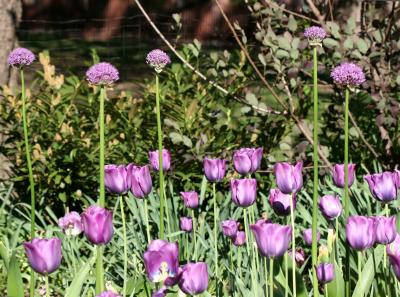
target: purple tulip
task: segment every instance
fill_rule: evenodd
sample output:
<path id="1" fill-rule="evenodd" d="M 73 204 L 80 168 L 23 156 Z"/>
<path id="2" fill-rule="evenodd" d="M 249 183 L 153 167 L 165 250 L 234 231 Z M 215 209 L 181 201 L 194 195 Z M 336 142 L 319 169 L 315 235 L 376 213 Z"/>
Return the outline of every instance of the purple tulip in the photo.
<path id="1" fill-rule="evenodd" d="M 153 293 L 152 292 L 152 297 L 165 297 L 167 293 L 167 288 L 166 286 L 162 286 L 160 289 Z"/>
<path id="2" fill-rule="evenodd" d="M 149 245 L 146 252 L 144 254 L 144 262 L 147 275 L 151 282 L 160 282 L 165 280 L 169 277 L 174 277 L 178 274 L 179 268 L 179 249 L 177 243 L 170 243 L 166 241 L 157 239 L 152 241 Z"/>
<path id="3" fill-rule="evenodd" d="M 266 257 L 281 257 L 287 250 L 289 246 L 291 240 L 292 230 L 290 226 L 285 226 L 268 222 L 264 220 L 260 220 L 255 224 L 249 225 L 255 237 L 256 242 L 260 253 Z"/>
<path id="4" fill-rule="evenodd" d="M 345 187 L 344 176 L 344 164 L 334 164 L 332 172 L 333 180 L 336 186 L 340 188 L 344 188 Z M 355 164 L 348 164 L 348 187 L 350 187 L 353 185 L 355 178 Z"/>
<path id="5" fill-rule="evenodd" d="M 295 166 L 285 162 L 275 164 L 274 169 L 276 180 L 277 185 L 281 192 L 285 194 L 291 194 L 297 192 L 302 188 L 303 184 L 303 178 L 302 174 L 303 162 L 297 162 Z"/>
<path id="6" fill-rule="evenodd" d="M 322 213 L 327 220 L 332 220 L 340 216 L 342 212 L 342 206 L 340 200 L 338 196 L 326 195 L 320 199 L 319 203 L 319 207 Z"/>
<path id="7" fill-rule="evenodd" d="M 243 246 L 246 242 L 246 235 L 244 231 L 238 231 L 235 236 L 232 240 L 233 245 L 238 246 Z"/>
<path id="8" fill-rule="evenodd" d="M 152 188 L 152 181 L 148 165 L 142 166 L 137 166 L 133 164 L 129 164 L 127 167 L 128 180 L 130 180 L 131 191 L 134 196 L 141 199 L 147 196 L 151 192 Z"/>
<path id="9" fill-rule="evenodd" d="M 122 165 L 107 164 L 106 166 L 105 164 L 105 177 L 104 175 L 105 183 L 106 190 L 112 193 L 119 194 L 125 193 L 126 192 L 130 189 L 130 185 L 129 180 L 127 177 L 127 171 L 126 166 Z"/>
<path id="10" fill-rule="evenodd" d="M 163 148 L 162 153 L 163 171 L 167 171 L 170 169 L 171 165 L 171 156 L 169 151 Z M 158 171 L 159 169 L 159 151 L 157 150 L 155 151 L 150 151 L 149 154 L 149 159 L 151 164 L 153 168 L 154 169 Z"/>
<path id="11" fill-rule="evenodd" d="M 183 231 L 187 232 L 191 232 L 193 228 L 193 225 L 192 218 L 188 217 L 184 217 L 180 218 L 180 229 Z"/>
<path id="12" fill-rule="evenodd" d="M 396 216 L 388 217 L 380 216 L 378 216 L 373 219 L 375 219 L 376 227 L 376 240 L 375 238 L 376 243 L 382 244 L 386 245 L 392 243 L 395 239 L 397 234 L 396 225 Z"/>
<path id="13" fill-rule="evenodd" d="M 269 202 L 272 208 L 277 215 L 282 216 L 286 216 L 290 214 L 290 199 L 292 199 L 293 205 L 295 209 L 296 207 L 296 199 L 295 194 L 286 194 L 282 193 L 279 189 L 271 189 L 270 191 Z"/>
<path id="14" fill-rule="evenodd" d="M 233 159 L 234 167 L 237 172 L 242 175 L 245 175 L 250 174 L 256 172 L 259 168 L 261 163 L 263 151 L 263 148 L 242 148 L 234 152 Z"/>
<path id="15" fill-rule="evenodd" d="M 121 297 L 121 295 L 110 290 L 106 291 L 105 291 L 98 295 L 95 296 L 97 297 Z"/>
<path id="16" fill-rule="evenodd" d="M 310 228 L 303 231 L 303 238 L 305 242 L 308 246 L 311 246 L 312 244 L 312 229 Z M 319 231 L 317 229 L 317 242 L 319 242 L 321 236 Z"/>
<path id="17" fill-rule="evenodd" d="M 221 226 L 223 234 L 228 237 L 233 239 L 234 238 L 235 238 L 238 231 L 239 224 L 240 223 L 234 220 L 224 220 L 226 221 L 222 221 Z"/>
<path id="18" fill-rule="evenodd" d="M 209 277 L 207 264 L 203 262 L 199 262 L 195 263 L 189 263 L 183 266 L 181 276 L 180 275 L 179 287 L 185 294 L 192 295 L 197 295 L 202 293 L 207 290 Z"/>
<path id="19" fill-rule="evenodd" d="M 81 217 L 77 212 L 73 211 L 72 212 L 66 213 L 64 217 L 62 217 L 58 220 L 58 224 L 59 226 L 66 235 L 71 236 L 75 236 L 80 234 L 83 230 L 83 226 L 82 222 Z"/>
<path id="20" fill-rule="evenodd" d="M 330 263 L 324 263 L 317 266 L 316 267 L 316 272 L 318 280 L 320 283 L 325 284 L 330 282 L 334 279 L 335 275 L 335 272 L 334 265 Z"/>
<path id="21" fill-rule="evenodd" d="M 396 233 L 396 237 L 394 241 L 390 244 L 386 245 L 386 251 L 388 255 L 389 259 L 389 261 L 398 280 L 400 280 L 400 235 Z"/>
<path id="22" fill-rule="evenodd" d="M 193 191 L 188 191 L 190 192 L 180 192 L 181 196 L 183 199 L 185 207 L 192 209 L 196 209 L 199 205 L 199 197 L 197 192 Z"/>
<path id="23" fill-rule="evenodd" d="M 364 250 L 369 248 L 373 246 L 375 242 L 376 236 L 376 224 L 374 218 L 367 217 L 363 216 L 350 216 L 347 221 L 346 228 L 346 237 L 348 242 L 353 249 L 360 250 Z"/>
<path id="24" fill-rule="evenodd" d="M 204 158 L 203 164 L 204 168 L 204 172 L 207 179 L 211 182 L 218 182 L 222 180 L 224 178 L 226 169 L 226 160 L 224 159 L 216 159 Z"/>
<path id="25" fill-rule="evenodd" d="M 301 248 L 297 248 L 295 252 L 295 260 L 297 265 L 302 266 L 305 261 L 305 253 L 303 249 Z M 289 256 L 292 257 L 293 257 L 292 249 L 291 248 L 288 252 Z"/>
<path id="26" fill-rule="evenodd" d="M 62 256 L 61 245 L 61 240 L 58 238 L 45 239 L 35 238 L 30 242 L 23 243 L 24 248 L 28 259 L 28 261 L 33 270 L 40 274 L 45 275 L 49 274 L 53 272 L 58 269 L 61 263 Z"/>
<path id="27" fill-rule="evenodd" d="M 96 205 L 92 205 L 85 210 L 81 215 L 83 226 L 84 232 L 88 240 L 92 243 L 98 245 L 108 244 L 111 240 L 114 232 L 113 225 L 113 213 L 106 209 Z"/>
<path id="28" fill-rule="evenodd" d="M 371 192 L 376 199 L 384 203 L 387 203 L 397 198 L 396 174 L 389 172 L 380 173 L 369 175 L 364 176 L 364 178 L 367 182 L 369 186 Z"/>
<path id="29" fill-rule="evenodd" d="M 257 181 L 258 180 L 249 178 L 247 179 L 232 179 L 231 182 L 231 193 L 232 201 L 237 205 L 241 207 L 245 208 L 252 205 L 256 201 L 257 191 Z"/>

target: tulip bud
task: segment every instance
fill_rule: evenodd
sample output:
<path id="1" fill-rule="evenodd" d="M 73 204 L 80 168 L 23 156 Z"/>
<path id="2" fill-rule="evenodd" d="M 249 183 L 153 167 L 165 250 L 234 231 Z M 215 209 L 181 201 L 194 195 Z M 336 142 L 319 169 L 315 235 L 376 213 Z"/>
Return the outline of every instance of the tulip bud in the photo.
<path id="1" fill-rule="evenodd" d="M 123 165 L 119 165 L 107 164 L 109 165 L 105 165 L 105 175 L 104 177 L 106 190 L 112 193 L 119 194 L 120 194 L 124 193 L 129 190 L 130 186 L 130 184 L 127 177 L 127 170 L 125 166 Z"/>
<path id="2" fill-rule="evenodd" d="M 392 243 L 395 239 L 397 234 L 396 225 L 396 216 L 388 217 L 380 216 L 378 216 L 373 219 L 375 219 L 376 227 L 376 237 L 375 242 L 377 243 L 386 245 Z"/>
<path id="3" fill-rule="evenodd" d="M 168 171 L 170 169 L 171 165 L 171 156 L 169 151 L 165 149 L 162 150 L 162 155 L 163 169 L 164 171 Z M 151 164 L 153 168 L 154 169 L 158 171 L 159 169 L 159 151 L 157 150 L 155 151 L 150 151 L 149 154 L 149 159 Z"/>
<path id="4" fill-rule="evenodd" d="M 58 225 L 67 236 L 75 236 L 80 234 L 83 230 L 83 225 L 81 219 L 81 217 L 77 212 L 73 211 L 72 212 L 66 213 L 64 217 L 63 217 L 58 220 Z"/>
<path id="5" fill-rule="evenodd" d="M 263 148 L 256 148 L 258 149 L 250 148 L 241 148 L 241 149 L 235 152 L 233 158 L 234 167 L 237 172 L 242 175 L 245 175 L 253 173 L 258 170 L 260 166 L 262 158 L 263 150 Z"/>
<path id="6" fill-rule="evenodd" d="M 340 216 L 342 212 L 342 206 L 339 198 L 337 195 L 336 197 L 331 195 L 325 195 L 320 199 L 319 203 L 319 207 L 322 213 L 327 220 L 332 220 Z"/>
<path id="7" fill-rule="evenodd" d="M 345 187 L 344 176 L 344 164 L 336 164 L 333 166 L 332 177 L 333 175 L 333 180 L 336 186 L 340 188 L 344 188 Z M 348 164 L 348 187 L 350 187 L 353 185 L 355 178 L 355 164 Z"/>
<path id="8" fill-rule="evenodd" d="M 317 266 L 316 267 L 316 272 L 318 280 L 321 284 L 325 284 L 330 282 L 334 279 L 335 275 L 334 265 L 330 263 L 324 263 Z"/>
<path id="9" fill-rule="evenodd" d="M 374 219 L 369 217 L 361 216 L 350 216 L 347 221 L 346 228 L 346 235 L 347 241 L 352 248 L 358 250 L 364 250 L 369 248 L 373 246 L 375 242 L 376 236 L 376 224 Z"/>
<path id="10" fill-rule="evenodd" d="M 45 239 L 35 238 L 30 242 L 23 243 L 24 247 L 29 263 L 33 270 L 42 275 L 47 275 L 53 272 L 58 269 L 61 263 L 62 256 L 61 245 L 61 240 L 58 238 Z"/>
<path id="11" fill-rule="evenodd" d="M 246 235 L 244 231 L 239 231 L 235 234 L 237 235 L 233 238 L 232 239 L 232 243 L 236 246 L 243 246 L 246 242 Z"/>
<path id="12" fill-rule="evenodd" d="M 286 194 L 282 193 L 279 189 L 271 189 L 270 191 L 269 202 L 275 213 L 280 216 L 286 216 L 290 214 L 290 199 L 292 199 L 293 207 L 296 208 L 296 199 L 295 194 Z"/>
<path id="13" fill-rule="evenodd" d="M 234 238 L 235 238 L 238 231 L 239 224 L 240 223 L 234 220 L 226 220 L 221 223 L 221 225 L 223 234 L 228 237 L 233 239 Z"/>
<path id="14" fill-rule="evenodd" d="M 196 209 L 199 205 L 199 200 L 198 193 L 194 191 L 189 191 L 191 192 L 180 192 L 181 196 L 183 199 L 185 207 L 192 209 Z"/>
<path id="15" fill-rule="evenodd" d="M 364 176 L 364 178 L 367 182 L 369 186 L 370 190 L 374 197 L 374 198 L 383 203 L 387 203 L 397 198 L 396 174 L 389 172 L 382 172 L 384 173 L 379 173 L 371 175 Z"/>
<path id="16" fill-rule="evenodd" d="M 302 188 L 303 184 L 303 180 L 302 171 L 303 163 L 299 162 L 294 166 L 290 164 L 284 162 L 275 164 L 274 168 L 276 180 L 277 185 L 281 192 L 285 194 L 291 194 L 297 192 Z"/>
<path id="17" fill-rule="evenodd" d="M 112 212 L 106 209 L 96 205 L 92 205 L 84 211 L 81 215 L 83 226 L 84 232 L 88 240 L 92 243 L 98 245 L 108 244 L 111 240 L 114 232 L 113 225 L 113 216 Z"/>
<path id="18" fill-rule="evenodd" d="M 204 158 L 203 164 L 204 168 L 204 172 L 207 179 L 211 182 L 218 182 L 222 180 L 224 178 L 226 169 L 226 161 L 223 159 L 216 159 Z"/>
<path id="19" fill-rule="evenodd" d="M 184 217 L 180 218 L 180 229 L 183 231 L 187 232 L 191 232 L 193 228 L 193 225 L 192 218 L 187 217 Z"/>
<path id="20" fill-rule="evenodd" d="M 232 179 L 231 182 L 231 193 L 232 201 L 237 205 L 241 207 L 245 208 L 252 205 L 256 201 L 257 191 L 257 180 L 255 179 Z"/>
<path id="21" fill-rule="evenodd" d="M 208 286 L 209 277 L 207 264 L 203 262 L 198 262 L 196 263 L 189 263 L 183 266 L 181 275 L 179 283 L 179 287 L 185 294 L 192 295 L 197 295 L 202 293 L 207 290 Z"/>
<path id="22" fill-rule="evenodd" d="M 149 168 L 147 165 L 140 167 L 141 166 L 136 166 L 133 164 L 129 164 L 127 167 L 128 179 L 130 180 L 131 190 L 132 194 L 136 197 L 139 198 L 143 198 L 145 197 L 151 192 L 152 188 L 152 181 L 150 173 Z"/>
<path id="23" fill-rule="evenodd" d="M 312 244 L 312 229 L 310 228 L 303 231 L 303 238 L 305 242 L 308 246 L 311 246 Z M 319 231 L 317 229 L 317 241 L 318 243 L 320 239 L 320 235 L 321 236 Z"/>
<path id="24" fill-rule="evenodd" d="M 297 248 L 295 252 L 295 260 L 297 265 L 301 267 L 304 264 L 305 260 L 305 254 L 303 249 L 301 248 Z M 293 253 L 291 248 L 288 252 L 288 255 L 291 257 L 293 257 Z"/>

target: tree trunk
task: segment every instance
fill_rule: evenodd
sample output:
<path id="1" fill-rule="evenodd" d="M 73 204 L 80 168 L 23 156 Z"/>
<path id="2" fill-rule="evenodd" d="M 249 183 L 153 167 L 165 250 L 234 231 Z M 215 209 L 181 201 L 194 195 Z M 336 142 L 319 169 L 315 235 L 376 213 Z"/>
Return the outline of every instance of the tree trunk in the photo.
<path id="1" fill-rule="evenodd" d="M 15 72 L 14 75 L 8 65 L 7 58 L 10 51 L 16 47 L 18 43 L 17 41 L 16 30 L 18 26 L 21 19 L 22 11 L 22 0 L 0 0 L 0 40 L 1 44 L 0 49 L 0 85 L 12 85 L 15 80 Z"/>

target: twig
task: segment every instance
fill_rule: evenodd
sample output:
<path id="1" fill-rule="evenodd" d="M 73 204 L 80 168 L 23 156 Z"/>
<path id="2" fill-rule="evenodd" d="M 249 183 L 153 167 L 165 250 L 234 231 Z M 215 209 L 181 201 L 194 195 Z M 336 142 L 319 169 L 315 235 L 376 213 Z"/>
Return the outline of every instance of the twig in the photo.
<path id="1" fill-rule="evenodd" d="M 288 111 L 288 107 L 286 103 L 277 95 L 275 91 L 262 74 L 251 57 L 246 47 L 242 43 L 234 28 L 232 24 L 220 5 L 218 0 L 214 0 L 219 8 L 224 19 L 229 28 L 234 36 L 234 37 L 241 49 L 244 53 L 247 59 L 260 79 L 271 93 L 276 100 L 284 109 Z M 311 144 L 313 144 L 313 140 L 310 133 L 307 128 L 303 126 L 300 119 L 294 114 L 289 110 L 289 116 L 293 119 L 295 123 L 298 128 L 308 141 Z M 320 148 L 318 150 L 320 157 L 325 164 L 331 167 L 331 164 Z"/>
<path id="2" fill-rule="evenodd" d="M 323 17 L 318 9 L 315 5 L 312 0 L 307 0 L 307 2 L 310 7 L 310 8 L 315 16 L 316 16 L 321 26 L 325 28 L 326 30 L 325 22 Z"/>
<path id="3" fill-rule="evenodd" d="M 313 19 L 303 15 L 287 9 L 283 7 L 282 7 L 275 3 L 270 1 L 271 0 L 265 0 L 266 4 L 272 6 L 285 12 L 295 16 L 309 21 L 314 23 L 319 24 L 319 22 Z"/>
<path id="4" fill-rule="evenodd" d="M 169 48 L 189 69 L 195 73 L 202 79 L 223 93 L 223 94 L 232 96 L 232 98 L 239 102 L 246 105 L 259 112 L 271 114 L 285 114 L 288 112 L 284 111 L 282 112 L 273 110 L 272 108 L 261 108 L 257 106 L 250 104 L 244 99 L 239 97 L 232 94 L 226 89 L 221 86 L 216 82 L 208 78 L 202 73 L 193 66 L 180 54 L 178 52 L 166 38 L 154 23 L 149 16 L 146 11 L 140 3 L 139 0 L 135 0 L 138 7 L 150 25 L 163 41 Z"/>

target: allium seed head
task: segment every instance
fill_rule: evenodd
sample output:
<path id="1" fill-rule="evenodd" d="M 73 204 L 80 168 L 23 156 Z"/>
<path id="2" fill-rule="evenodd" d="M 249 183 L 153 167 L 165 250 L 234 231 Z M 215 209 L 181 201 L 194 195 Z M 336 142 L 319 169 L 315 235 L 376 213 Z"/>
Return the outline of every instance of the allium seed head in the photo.
<path id="1" fill-rule="evenodd" d="M 8 63 L 10 66 L 17 67 L 22 67 L 28 65 L 30 65 L 35 59 L 35 55 L 29 50 L 25 48 L 16 48 L 9 54 L 8 59 Z"/>
<path id="2" fill-rule="evenodd" d="M 94 65 L 89 68 L 86 73 L 86 78 L 89 83 L 93 85 L 110 85 L 114 83 L 115 81 L 119 80 L 119 73 L 118 71 L 112 64 L 104 62 L 102 62 Z"/>
<path id="3" fill-rule="evenodd" d="M 157 73 L 161 72 L 165 66 L 171 63 L 170 57 L 163 51 L 159 49 L 156 49 L 149 52 L 146 58 L 146 63 L 153 67 Z"/>
<path id="4" fill-rule="evenodd" d="M 335 83 L 342 86 L 357 86 L 365 82 L 365 75 L 362 69 L 357 65 L 353 63 L 349 63 L 345 62 L 334 68 L 331 73 L 331 76 Z"/>
<path id="5" fill-rule="evenodd" d="M 304 32 L 304 37 L 306 37 L 309 41 L 310 45 L 317 46 L 317 45 L 322 46 L 321 42 L 326 38 L 326 33 L 324 29 L 318 26 L 311 26 L 313 27 L 306 28 Z"/>

